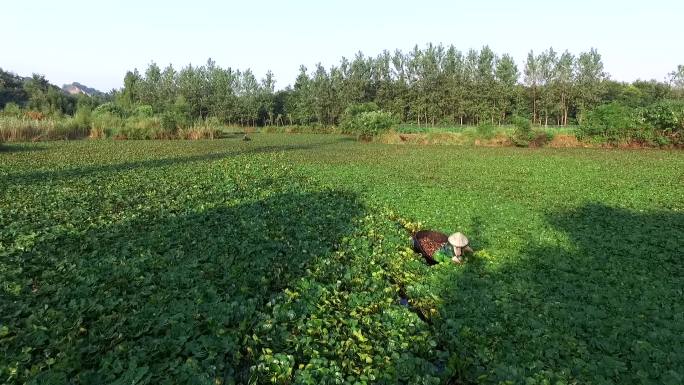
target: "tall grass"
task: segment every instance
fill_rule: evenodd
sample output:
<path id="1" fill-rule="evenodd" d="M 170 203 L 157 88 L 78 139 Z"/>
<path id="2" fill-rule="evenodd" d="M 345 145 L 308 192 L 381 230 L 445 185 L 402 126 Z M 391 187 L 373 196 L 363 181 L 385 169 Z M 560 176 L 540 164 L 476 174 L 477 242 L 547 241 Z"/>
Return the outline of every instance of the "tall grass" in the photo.
<path id="1" fill-rule="evenodd" d="M 5 116 L 0 118 L 0 140 L 9 142 L 20 141 L 55 140 L 62 140 L 83 138 L 88 136 L 90 132 L 90 127 L 75 117 L 69 117 L 52 119 L 34 120 L 23 117 L 17 117 Z"/>
<path id="2" fill-rule="evenodd" d="M 558 135 L 563 135 L 566 146 L 577 146 L 580 142 L 568 140 L 568 138 L 576 138 L 576 127 L 534 127 L 530 126 L 529 131 L 524 143 L 519 140 L 515 125 L 493 125 L 485 124 L 477 126 L 433 126 L 423 127 L 404 125 L 380 137 L 379 141 L 384 143 L 397 144 L 403 143 L 414 144 L 458 145 L 471 146 L 509 146 L 514 145 L 539 147 L 549 144 Z"/>
<path id="3" fill-rule="evenodd" d="M 176 136 L 181 139 L 197 140 L 200 139 L 213 139 L 220 136 L 222 132 L 221 124 L 217 120 L 211 119 L 207 119 L 207 120 L 195 122 L 191 127 L 177 129 Z"/>
<path id="4" fill-rule="evenodd" d="M 117 139 L 213 139 L 219 137 L 223 131 L 223 125 L 215 119 L 199 120 L 189 125 L 164 126 L 160 118 L 156 116 L 132 116 L 126 119 L 108 112 L 97 114 L 77 114 L 73 117 L 48 118 L 40 120 L 31 119 L 26 117 L 4 116 L 0 115 L 0 142 L 10 142 L 77 139 L 85 138 L 98 139 L 108 138 Z"/>
<path id="5" fill-rule="evenodd" d="M 442 125 L 428 126 L 405 123 L 398 126 L 395 130 L 399 133 L 441 133 L 446 132 L 457 133 L 477 131 L 479 127 L 494 127 L 497 132 L 503 131 L 510 132 L 516 127 L 512 124 L 496 125 L 487 124 L 477 125 Z M 533 129 L 556 134 L 566 134 L 571 135 L 576 133 L 578 126 L 548 126 L 530 125 Z"/>
<path id="6" fill-rule="evenodd" d="M 309 126 L 305 125 L 288 125 L 286 126 L 267 126 L 260 129 L 260 132 L 267 133 L 290 133 L 313 134 L 338 134 L 342 133 L 342 128 L 334 126 L 314 125 Z"/>

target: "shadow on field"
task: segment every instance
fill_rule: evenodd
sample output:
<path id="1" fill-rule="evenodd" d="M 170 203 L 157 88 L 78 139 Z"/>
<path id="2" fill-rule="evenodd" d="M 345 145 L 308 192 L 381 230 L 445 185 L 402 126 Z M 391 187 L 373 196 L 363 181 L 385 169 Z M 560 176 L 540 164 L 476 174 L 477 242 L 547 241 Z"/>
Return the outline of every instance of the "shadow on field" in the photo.
<path id="1" fill-rule="evenodd" d="M 435 323 L 436 333 L 448 351 L 456 354 L 452 361 L 453 377 L 463 383 L 475 382 L 494 383 L 510 379 L 513 383 L 525 383 L 527 379 L 587 383 L 682 383 L 684 370 L 684 300 L 684 242 L 684 214 L 675 212 L 635 212 L 592 203 L 576 210 L 548 215 L 547 220 L 551 226 L 566 233 L 573 247 L 534 245 L 520 253 L 516 261 L 494 269 L 476 262 L 439 279 L 444 290 L 441 321 Z"/>
<path id="2" fill-rule="evenodd" d="M 10 334 L 0 352 L 0 368 L 17 364 L 18 383 L 33 379 L 39 383 L 157 383 L 167 380 L 176 383 L 231 383 L 229 379 L 246 375 L 243 346 L 258 315 L 275 295 L 303 275 L 310 259 L 326 257 L 352 228 L 354 219 L 364 212 L 355 195 L 333 191 L 322 193 L 290 193 L 232 207 L 221 207 L 182 216 L 134 219 L 75 235 L 66 229 L 29 249 L 3 257 L 12 279 L 6 284 L 19 283 L 21 291 L 4 303 L 0 323 L 9 327 Z M 37 376 L 27 375 L 29 369 L 38 371 Z M 2 362 L 11 358 L 18 362 Z"/>
<path id="3" fill-rule="evenodd" d="M 155 159 L 150 159 L 111 164 L 91 165 L 59 170 L 37 171 L 25 173 L 10 174 L 4 178 L 8 184 L 23 185 L 85 177 L 100 173 L 105 173 L 109 174 L 142 168 L 146 169 L 164 167 L 194 162 L 211 161 L 246 155 L 284 152 L 291 151 L 305 151 L 310 150 L 344 141 L 344 137 L 337 140 L 299 145 L 261 145 L 253 142 L 249 142 L 234 150 L 215 153 Z"/>
<path id="4" fill-rule="evenodd" d="M 27 152 L 31 152 L 47 150 L 45 146 L 32 145 L 22 144 L 14 144 L 0 143 L 0 153 L 4 153 Z"/>

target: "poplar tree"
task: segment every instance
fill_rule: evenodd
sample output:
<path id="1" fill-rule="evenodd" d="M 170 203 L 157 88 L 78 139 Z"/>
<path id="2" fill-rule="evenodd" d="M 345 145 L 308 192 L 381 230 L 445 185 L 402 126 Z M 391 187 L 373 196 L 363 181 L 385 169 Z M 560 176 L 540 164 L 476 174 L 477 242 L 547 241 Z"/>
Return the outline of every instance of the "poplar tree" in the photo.
<path id="1" fill-rule="evenodd" d="M 581 124 L 583 115 L 600 104 L 600 100 L 603 87 L 603 83 L 607 78 L 601 58 L 601 55 L 593 48 L 588 52 L 581 53 L 575 63 L 576 103 L 578 111 L 577 120 Z"/>

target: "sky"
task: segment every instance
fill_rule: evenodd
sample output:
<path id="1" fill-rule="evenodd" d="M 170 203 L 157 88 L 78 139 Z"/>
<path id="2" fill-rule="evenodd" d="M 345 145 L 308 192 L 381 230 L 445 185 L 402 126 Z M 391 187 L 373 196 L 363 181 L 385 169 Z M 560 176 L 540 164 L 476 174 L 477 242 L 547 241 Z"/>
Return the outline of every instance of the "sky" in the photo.
<path id="1" fill-rule="evenodd" d="M 559 52 L 566 50 L 576 54 L 596 47 L 602 56 L 606 71 L 616 80 L 663 79 L 680 64 L 684 64 L 684 0 L 595 0 L 553 1 L 547 0 L 411 1 L 359 0 L 279 1 L 172 1 L 24 0 L 4 2 L 0 8 L 0 68 L 25 76 L 39 72 L 57 86 L 75 81 L 105 91 L 122 87 L 125 72 L 137 67 L 142 72 L 152 60 L 163 67 L 171 63 L 178 69 L 188 64 L 199 65 L 212 58 L 219 66 L 253 70 L 259 79 L 270 69 L 275 75 L 278 89 L 293 84 L 301 64 L 311 69 L 320 61 L 326 68 L 338 64 L 342 56 L 350 58 L 358 51 L 375 56 L 383 50 L 408 49 L 430 43 L 453 44 L 462 51 L 488 45 L 498 54 L 509 53 L 515 58 L 521 71 L 527 53 L 552 47 Z"/>

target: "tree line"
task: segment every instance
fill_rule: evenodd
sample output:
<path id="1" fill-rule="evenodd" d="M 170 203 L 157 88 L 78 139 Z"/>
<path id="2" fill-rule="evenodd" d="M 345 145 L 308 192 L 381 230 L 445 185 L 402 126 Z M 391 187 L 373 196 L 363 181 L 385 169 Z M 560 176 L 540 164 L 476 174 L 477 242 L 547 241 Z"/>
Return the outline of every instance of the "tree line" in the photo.
<path id="1" fill-rule="evenodd" d="M 351 60 L 345 58 L 328 70 L 319 63 L 311 71 L 302 65 L 294 84 L 276 92 L 274 75 L 269 72 L 259 81 L 249 69 L 244 71 L 218 67 L 211 59 L 203 66 L 188 66 L 176 71 L 171 65 L 162 70 L 153 62 L 142 75 L 137 70 L 126 73 L 123 89 L 116 92 L 116 102 L 127 109 L 140 104 L 152 106 L 155 112 L 174 111 L 188 114 L 194 118 L 216 117 L 224 123 L 243 125 L 338 125 L 348 106 L 372 102 L 405 123 L 426 124 L 501 124 L 509 122 L 513 116 L 525 116 L 538 125 L 558 125 L 581 124 L 585 114 L 600 105 L 616 101 L 632 107 L 646 106 L 658 101 L 680 97 L 684 70 L 681 66 L 671 74 L 671 81 L 640 80 L 630 83 L 612 81 L 606 72 L 600 54 L 594 49 L 575 55 L 567 51 L 559 53 L 551 48 L 537 54 L 530 52 L 521 69 L 509 54 L 498 55 L 487 46 L 480 50 L 458 51 L 455 46 L 429 45 L 422 49 L 416 46 L 410 52 L 386 51 L 374 57 L 359 53 Z"/>
<path id="2" fill-rule="evenodd" d="M 310 125 L 331 126 L 339 124 L 350 106 L 372 102 L 401 122 L 421 125 L 488 124 L 508 124 L 514 116 L 526 117 L 538 125 L 579 125 L 588 112 L 603 104 L 617 102 L 630 107 L 644 107 L 663 100 L 681 98 L 684 87 L 684 66 L 680 66 L 670 75 L 669 81 L 641 80 L 630 83 L 612 81 L 604 68 L 601 55 L 594 49 L 576 55 L 566 51 L 560 53 L 551 48 L 539 53 L 530 52 L 521 68 L 509 54 L 499 55 L 486 46 L 479 50 L 460 51 L 453 46 L 429 44 L 423 48 L 416 46 L 410 51 L 385 51 L 375 57 L 357 53 L 352 60 L 343 57 L 338 64 L 327 69 L 319 63 L 311 70 L 302 65 L 293 85 L 276 91 L 274 75 L 269 71 L 259 80 L 252 71 L 220 67 L 210 59 L 202 66 L 189 65 L 178 70 L 170 65 L 162 69 L 153 61 L 142 74 L 136 69 L 125 74 L 123 88 L 111 91 L 105 98 L 74 97 L 66 95 L 39 75 L 24 79 L 0 70 L 0 109 L 9 103 L 48 114 L 73 114 L 80 105 L 87 109 L 108 101 L 106 110 L 123 115 L 133 114 L 140 107 L 151 109 L 153 114 L 172 116 L 174 122 L 215 119 L 225 124 L 248 126 L 283 125 Z"/>

